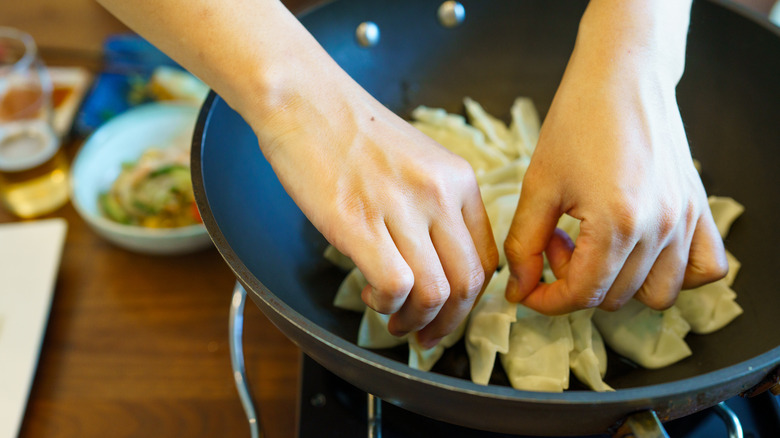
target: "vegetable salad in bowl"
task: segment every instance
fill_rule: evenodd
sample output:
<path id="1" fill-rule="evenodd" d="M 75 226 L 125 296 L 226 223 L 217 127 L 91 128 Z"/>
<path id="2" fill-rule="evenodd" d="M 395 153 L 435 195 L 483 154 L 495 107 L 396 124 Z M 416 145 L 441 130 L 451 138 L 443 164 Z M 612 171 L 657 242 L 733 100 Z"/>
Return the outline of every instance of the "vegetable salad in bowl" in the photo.
<path id="1" fill-rule="evenodd" d="M 75 209 L 94 231 L 115 245 L 134 252 L 148 254 L 169 255 L 189 253 L 212 246 L 211 240 L 200 218 L 195 204 L 190 173 L 190 142 L 198 114 L 198 108 L 191 105 L 163 103 L 152 103 L 136 107 L 110 120 L 89 137 L 74 159 L 71 175 L 71 198 Z"/>
<path id="2" fill-rule="evenodd" d="M 181 227 L 196 224 L 201 222 L 194 198 L 190 173 L 189 158 L 189 150 L 183 142 L 164 148 L 152 147 L 146 150 L 136 162 L 127 162 L 122 164 L 122 170 L 109 191 L 99 194 L 99 202 L 102 212 L 109 218 L 122 224 L 137 225 L 150 228 L 168 228 Z"/>

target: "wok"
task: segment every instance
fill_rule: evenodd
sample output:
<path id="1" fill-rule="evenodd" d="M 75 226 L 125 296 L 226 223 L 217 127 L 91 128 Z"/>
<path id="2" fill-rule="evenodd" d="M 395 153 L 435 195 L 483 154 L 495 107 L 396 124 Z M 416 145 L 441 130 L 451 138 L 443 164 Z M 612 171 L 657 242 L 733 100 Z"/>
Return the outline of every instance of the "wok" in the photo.
<path id="1" fill-rule="evenodd" d="M 193 181 L 199 208 L 213 241 L 252 299 L 271 320 L 308 355 L 345 380 L 396 405 L 439 420 L 495 432 L 540 435 L 604 433 L 632 413 L 653 409 L 663 422 L 703 409 L 751 388 L 777 370 L 780 363 L 780 332 L 777 321 L 780 299 L 776 275 L 780 262 L 780 235 L 776 225 L 780 207 L 780 152 L 777 130 L 780 113 L 780 37 L 778 29 L 725 2 L 696 1 L 693 8 L 685 75 L 678 88 L 679 104 L 694 155 L 701 163 L 707 193 L 734 197 L 746 206 L 746 212 L 734 225 L 725 246 L 744 264 L 734 286 L 745 312 L 730 325 L 712 335 L 687 337 L 694 356 L 661 370 L 644 370 L 611 355 L 606 380 L 617 392 L 598 393 L 576 388 L 560 394 L 519 391 L 502 384 L 507 380 L 499 368 L 487 388 L 469 382 L 467 357 L 461 344 L 448 351 L 432 373 L 407 368 L 405 348 L 372 352 L 355 345 L 360 316 L 334 308 L 330 301 L 345 274 L 321 258 L 326 243 L 284 191 L 260 151 L 251 128 L 218 96 L 212 94 L 202 109 L 193 141 Z M 339 0 L 306 13 L 301 20 L 338 63 L 381 102 L 404 117 L 420 103 L 462 113 L 461 98 L 470 95 L 493 113 L 507 117 L 512 100 L 521 94 L 533 98 L 543 116 L 547 111 L 572 48 L 585 1 L 463 1 L 467 20 L 456 28 L 443 28 L 436 20 L 438 1 L 402 0 Z M 354 35 L 359 22 L 373 20 L 381 30 L 380 43 L 371 49 L 357 45 Z"/>

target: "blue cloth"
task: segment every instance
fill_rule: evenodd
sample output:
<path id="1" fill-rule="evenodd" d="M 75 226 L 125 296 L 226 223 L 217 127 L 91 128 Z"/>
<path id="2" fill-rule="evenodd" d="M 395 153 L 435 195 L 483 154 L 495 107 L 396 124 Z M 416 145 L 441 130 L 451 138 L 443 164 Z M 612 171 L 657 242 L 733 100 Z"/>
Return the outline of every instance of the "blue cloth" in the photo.
<path id="1" fill-rule="evenodd" d="M 87 136 L 105 122 L 132 107 L 148 100 L 143 92 L 145 85 L 155 68 L 162 65 L 181 68 L 170 58 L 146 40 L 135 34 L 109 36 L 104 43 L 103 68 L 97 76 L 74 121 L 73 133 L 79 136 Z"/>

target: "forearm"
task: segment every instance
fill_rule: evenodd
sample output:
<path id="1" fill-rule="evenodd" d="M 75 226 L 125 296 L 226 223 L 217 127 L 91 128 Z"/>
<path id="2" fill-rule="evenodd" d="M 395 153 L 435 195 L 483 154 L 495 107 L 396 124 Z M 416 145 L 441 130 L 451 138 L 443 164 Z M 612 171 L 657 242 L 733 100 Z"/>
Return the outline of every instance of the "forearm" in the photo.
<path id="1" fill-rule="evenodd" d="M 334 88 L 321 85 L 328 82 L 341 82 L 343 73 L 290 12 L 277 0 L 234 0 L 215 2 L 207 0 L 97 0 L 128 25 L 209 85 L 248 121 L 256 131 L 265 131 L 264 121 L 273 119 L 281 126 L 285 126 L 285 112 L 290 113 L 290 119 L 305 95 L 310 100 L 323 101 L 323 99 L 311 99 L 312 95 Z M 270 138 L 281 134 L 277 132 L 265 132 Z"/>
<path id="2" fill-rule="evenodd" d="M 578 62 L 589 62 L 588 68 L 596 74 L 601 72 L 611 74 L 626 69 L 651 69 L 655 73 L 661 75 L 660 79 L 670 81 L 672 85 L 676 85 L 683 73 L 685 58 L 685 48 L 692 0 L 591 0 L 581 21 L 574 53 Z"/>

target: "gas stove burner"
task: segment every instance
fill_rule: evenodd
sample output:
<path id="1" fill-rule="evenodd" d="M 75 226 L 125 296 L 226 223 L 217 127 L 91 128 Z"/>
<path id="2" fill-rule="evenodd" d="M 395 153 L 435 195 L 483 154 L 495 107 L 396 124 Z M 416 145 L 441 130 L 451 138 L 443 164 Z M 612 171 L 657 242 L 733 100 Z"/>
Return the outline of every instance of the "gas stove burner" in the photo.
<path id="1" fill-rule="evenodd" d="M 349 437 L 392 438 L 537 438 L 529 436 L 501 434 L 470 429 L 434 420 L 408 411 L 389 403 L 381 402 L 381 426 L 372 430 L 369 420 L 369 402 L 371 397 L 364 392 L 326 370 L 312 359 L 304 354 L 301 372 L 301 388 L 299 399 L 298 438 L 336 438 Z M 780 398 L 766 392 L 753 398 L 735 397 L 724 402 L 726 411 L 715 407 L 663 424 L 669 436 L 675 438 L 715 438 L 722 437 L 769 438 L 780 437 Z M 722 414 L 731 411 L 737 419 L 736 424 L 742 428 L 728 431 Z M 587 438 L 609 438 L 611 435 L 588 435 Z"/>

